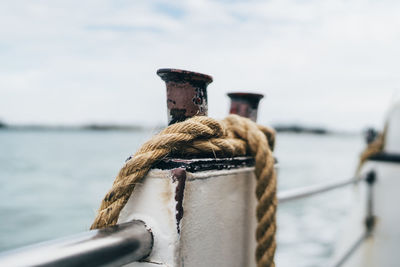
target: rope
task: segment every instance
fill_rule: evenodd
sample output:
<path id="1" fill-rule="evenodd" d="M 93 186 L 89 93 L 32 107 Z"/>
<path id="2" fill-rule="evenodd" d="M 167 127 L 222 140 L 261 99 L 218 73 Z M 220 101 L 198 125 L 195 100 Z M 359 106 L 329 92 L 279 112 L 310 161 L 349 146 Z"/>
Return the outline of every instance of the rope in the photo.
<path id="1" fill-rule="evenodd" d="M 192 118 L 169 126 L 144 144 L 123 166 L 115 180 L 112 187 L 104 198 L 91 229 L 97 229 L 116 224 L 121 210 L 126 204 L 136 185 L 148 172 L 154 163 L 161 160 L 167 156 L 182 157 L 194 156 L 229 157 L 249 155 L 255 157 L 255 174 L 257 179 L 256 194 L 258 201 L 256 212 L 258 223 L 256 231 L 256 238 L 257 242 L 256 253 L 257 267 L 274 267 L 274 255 L 276 247 L 275 237 L 276 227 L 276 208 L 277 204 L 276 191 L 276 174 L 274 168 L 274 159 L 272 152 L 275 141 L 275 133 L 272 129 L 258 125 L 250 120 L 236 115 L 230 115 L 221 121 L 202 116 Z"/>
<path id="2" fill-rule="evenodd" d="M 387 127 L 387 123 L 384 128 L 383 132 L 379 133 L 379 134 L 375 140 L 369 144 L 361 154 L 360 157 L 360 161 L 358 165 L 356 173 L 359 174 L 364 163 L 372 156 L 378 154 L 382 152 L 385 146 L 386 136 L 388 125 Z"/>

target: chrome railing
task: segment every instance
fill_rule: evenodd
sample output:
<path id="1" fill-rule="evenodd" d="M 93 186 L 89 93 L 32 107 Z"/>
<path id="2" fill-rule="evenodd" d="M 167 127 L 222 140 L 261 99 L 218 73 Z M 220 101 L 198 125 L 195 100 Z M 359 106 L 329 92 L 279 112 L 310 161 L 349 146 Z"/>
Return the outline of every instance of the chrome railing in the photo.
<path id="1" fill-rule="evenodd" d="M 347 262 L 353 254 L 353 253 L 357 251 L 357 250 L 362 244 L 370 235 L 370 233 L 366 231 L 367 232 L 363 232 L 359 238 L 351 245 L 339 259 L 339 260 L 332 265 L 332 267 L 340 267 Z"/>
<path id="2" fill-rule="evenodd" d="M 372 235 L 375 221 L 375 218 L 373 208 L 373 186 L 376 180 L 376 173 L 372 170 L 362 177 L 358 177 L 327 183 L 288 190 L 278 193 L 278 202 L 281 203 L 290 202 L 290 201 L 313 196 L 321 193 L 326 192 L 360 182 L 365 180 L 368 185 L 367 192 L 367 204 L 366 202 L 367 209 L 367 213 L 365 217 L 365 230 L 361 236 L 357 239 L 354 242 L 332 266 L 335 267 L 339 267 L 343 265 L 353 254 L 361 245 L 366 239 Z"/>
<path id="3" fill-rule="evenodd" d="M 336 267 L 341 267 L 352 255 L 362 244 L 362 243 L 370 237 L 373 233 L 375 222 L 374 207 L 373 203 L 374 197 L 374 193 L 373 186 L 377 179 L 375 171 L 371 170 L 366 175 L 364 178 L 368 186 L 367 191 L 366 215 L 364 221 L 365 225 L 365 229 L 363 233 L 345 252 L 338 261 L 331 266 Z"/>
<path id="4" fill-rule="evenodd" d="M 288 190 L 282 192 L 278 192 L 277 198 L 279 203 L 283 203 L 311 196 L 339 188 L 352 184 L 356 183 L 364 179 L 356 177 L 357 178 L 353 178 L 326 183 L 318 185 L 315 185 L 304 187 Z"/>
<path id="5" fill-rule="evenodd" d="M 63 239 L 42 243 L 3 253 L 0 254 L 0 266 L 14 267 L 19 266 L 60 266 L 64 267 L 77 266 L 119 266 L 144 259 L 151 253 L 153 245 L 153 236 L 151 232 L 142 221 L 133 221 L 98 230 L 95 230 Z"/>

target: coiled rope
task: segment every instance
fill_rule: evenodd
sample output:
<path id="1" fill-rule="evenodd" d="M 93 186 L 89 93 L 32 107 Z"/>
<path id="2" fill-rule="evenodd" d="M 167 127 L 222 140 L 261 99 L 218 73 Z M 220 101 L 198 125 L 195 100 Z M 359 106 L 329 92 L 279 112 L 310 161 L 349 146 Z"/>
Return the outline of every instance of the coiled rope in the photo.
<path id="1" fill-rule="evenodd" d="M 259 125 L 248 119 L 235 115 L 230 115 L 221 121 L 202 116 L 191 118 L 183 122 L 177 123 L 169 126 L 144 144 L 123 166 L 115 180 L 112 187 L 104 198 L 91 229 L 97 229 L 116 224 L 121 210 L 126 204 L 136 185 L 148 172 L 155 163 L 168 156 L 179 157 L 207 156 L 216 157 L 229 157 L 250 155 L 255 158 L 255 174 L 257 179 L 256 194 L 258 201 L 256 212 L 258 223 L 256 231 L 256 238 L 257 242 L 256 253 L 257 266 L 268 267 L 275 266 L 274 257 L 276 246 L 275 238 L 276 226 L 276 209 L 277 205 L 276 192 L 276 174 L 274 168 L 274 158 L 272 154 L 275 140 L 275 133 L 272 129 Z"/>

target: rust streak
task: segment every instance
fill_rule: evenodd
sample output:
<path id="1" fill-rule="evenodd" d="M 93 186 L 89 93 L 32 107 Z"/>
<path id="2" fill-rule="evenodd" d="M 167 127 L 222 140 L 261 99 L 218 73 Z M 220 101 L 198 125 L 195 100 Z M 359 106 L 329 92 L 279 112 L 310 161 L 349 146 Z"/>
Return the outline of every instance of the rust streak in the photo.
<path id="1" fill-rule="evenodd" d="M 184 192 L 186 181 L 187 176 L 186 173 L 186 169 L 182 168 L 178 168 L 171 170 L 171 172 L 173 181 L 178 183 L 176 187 L 175 195 L 176 205 L 176 217 L 177 229 L 178 235 L 180 232 L 180 222 L 183 217 L 184 209 L 183 211 L 183 206 Z"/>

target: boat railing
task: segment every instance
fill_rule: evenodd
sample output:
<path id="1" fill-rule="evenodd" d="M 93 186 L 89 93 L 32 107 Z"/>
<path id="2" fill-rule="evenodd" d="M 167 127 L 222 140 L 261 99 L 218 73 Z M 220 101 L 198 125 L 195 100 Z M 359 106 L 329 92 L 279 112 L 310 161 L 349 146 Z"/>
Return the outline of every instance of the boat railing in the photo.
<path id="1" fill-rule="evenodd" d="M 65 267 L 74 266 L 119 266 L 144 259 L 151 253 L 153 242 L 153 236 L 151 232 L 142 221 L 133 221 L 102 229 L 89 231 L 82 234 L 76 235 L 70 237 L 29 246 L 0 254 L 0 266 L 14 267 L 15 266 L 61 266 Z"/>
<path id="2" fill-rule="evenodd" d="M 284 203 L 312 196 L 343 187 L 348 185 L 353 184 L 360 182 L 363 178 L 356 177 L 353 178 L 342 180 L 331 182 L 315 185 L 298 188 L 286 190 L 282 192 L 278 192 L 277 198 L 279 203 Z"/>
<path id="3" fill-rule="evenodd" d="M 373 208 L 373 186 L 375 183 L 376 177 L 376 173 L 372 170 L 365 175 L 361 177 L 357 177 L 316 185 L 299 188 L 288 190 L 278 193 L 277 199 L 280 204 L 300 199 L 309 197 L 353 184 L 360 183 L 358 182 L 364 181 L 368 184 L 367 191 L 367 197 L 365 221 L 365 229 L 363 232 L 352 244 L 339 258 L 331 267 L 339 267 L 343 265 L 350 257 L 373 232 L 374 222 L 375 220 Z"/>
<path id="4" fill-rule="evenodd" d="M 102 229 L 89 231 L 85 233 L 62 239 L 43 243 L 7 252 L 0 253 L 0 266 L 84 266 L 88 265 L 93 266 L 119 266 L 144 259 L 151 254 L 153 243 L 153 236 L 151 230 L 147 228 L 144 222 L 140 221 L 133 221 Z M 279 192 L 277 197 L 280 204 L 309 197 L 363 181 L 366 181 L 368 185 L 367 195 L 367 212 L 365 220 L 365 231 L 346 251 L 332 267 L 340 267 L 362 243 L 367 238 L 371 235 L 374 225 L 373 202 L 373 186 L 376 176 L 374 171 L 370 171 L 363 177 L 358 177 L 294 189 Z"/>

